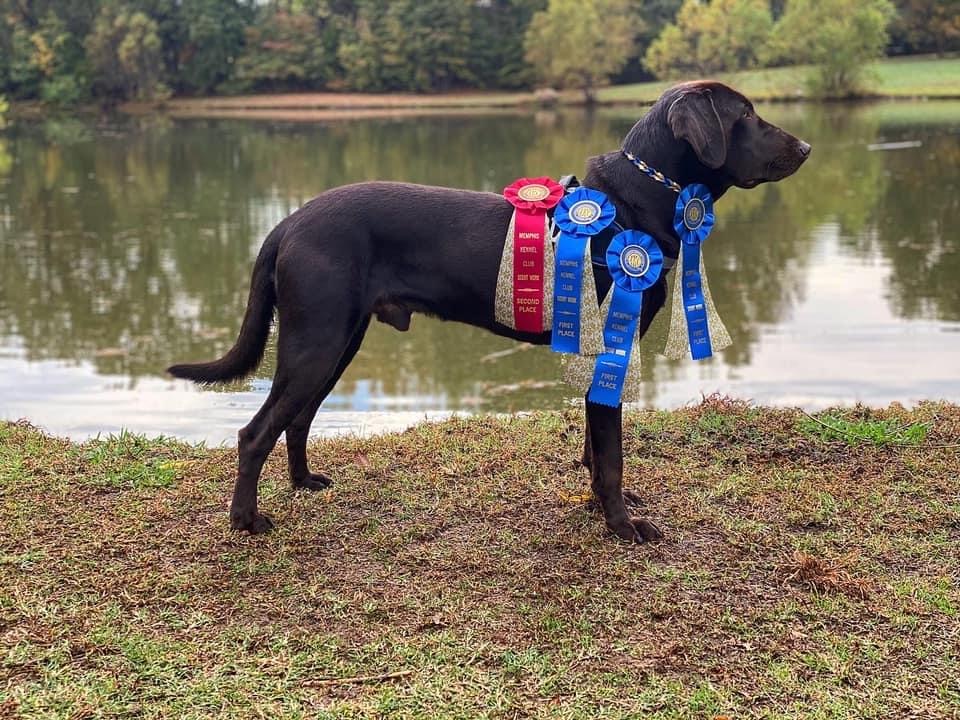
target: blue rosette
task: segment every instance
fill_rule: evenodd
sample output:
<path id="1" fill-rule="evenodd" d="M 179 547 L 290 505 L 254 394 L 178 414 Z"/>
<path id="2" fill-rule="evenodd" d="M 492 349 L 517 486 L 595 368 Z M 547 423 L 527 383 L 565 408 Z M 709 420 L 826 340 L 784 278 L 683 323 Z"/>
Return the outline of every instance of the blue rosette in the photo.
<path id="1" fill-rule="evenodd" d="M 592 402 L 614 407 L 620 404 L 635 335 L 642 307 L 643 292 L 658 280 L 663 266 L 663 255 L 658 245 L 650 235 L 634 230 L 626 230 L 617 234 L 611 242 L 606 255 L 607 266 L 613 280 L 612 297 L 603 332 L 605 351 L 597 359 L 588 398 Z"/>
<path id="2" fill-rule="evenodd" d="M 713 198 L 707 187 L 703 184 L 695 183 L 685 187 L 679 195 L 675 208 L 674 227 L 684 244 L 700 244 L 708 237 L 715 223 L 715 216 L 713 206 Z"/>
<path id="3" fill-rule="evenodd" d="M 615 220 L 616 210 L 604 193 L 588 188 L 580 187 L 565 195 L 557 205 L 554 215 L 554 222 L 560 230 L 555 256 L 555 277 L 553 304 L 553 318 L 551 348 L 555 352 L 580 353 L 582 289 L 586 249 L 590 238 L 608 227 Z"/>
<path id="4" fill-rule="evenodd" d="M 697 183 L 685 187 L 680 194 L 675 207 L 674 228 L 681 240 L 681 274 L 677 291 L 682 292 L 682 304 L 686 321 L 688 340 L 692 358 L 698 360 L 711 357 L 713 352 L 708 324 L 707 304 L 704 296 L 703 281 L 700 271 L 701 245 L 707 238 L 715 223 L 712 197 L 706 185 Z"/>

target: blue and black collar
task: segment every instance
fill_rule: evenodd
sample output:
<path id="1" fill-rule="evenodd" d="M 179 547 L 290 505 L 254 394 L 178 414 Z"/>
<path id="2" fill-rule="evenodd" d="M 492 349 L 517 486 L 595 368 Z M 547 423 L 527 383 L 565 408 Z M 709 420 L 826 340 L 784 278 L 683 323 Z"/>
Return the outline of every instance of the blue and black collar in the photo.
<path id="1" fill-rule="evenodd" d="M 663 185 L 678 194 L 682 191 L 682 187 L 678 183 L 667 177 L 661 172 L 649 166 L 642 160 L 636 157 L 626 149 L 622 149 L 621 152 L 633 165 L 651 179 Z"/>

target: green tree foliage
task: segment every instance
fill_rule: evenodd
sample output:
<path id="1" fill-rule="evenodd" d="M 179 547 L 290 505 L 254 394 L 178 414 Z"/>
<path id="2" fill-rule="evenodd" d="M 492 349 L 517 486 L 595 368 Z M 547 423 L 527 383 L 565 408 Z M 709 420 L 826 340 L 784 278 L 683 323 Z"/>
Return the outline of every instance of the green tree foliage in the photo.
<path id="1" fill-rule="evenodd" d="M 55 104 L 163 96 L 167 91 L 182 94 L 324 90 L 371 91 L 439 91 L 462 88 L 529 88 L 537 81 L 584 90 L 589 100 L 600 83 L 639 81 L 649 76 L 702 75 L 772 63 L 813 62 L 824 68 L 816 83 L 828 95 L 862 84 L 861 65 L 881 51 L 891 0 L 513 0 L 0 0 L 0 91 L 12 100 L 41 99 Z M 889 52 L 947 52 L 960 49 L 960 0 L 892 0 L 899 14 L 892 24 Z"/>
<path id="2" fill-rule="evenodd" d="M 524 34 L 534 13 L 545 6 L 545 0 L 494 0 L 487 2 L 468 3 L 470 33 L 462 39 L 466 42 L 468 77 L 474 79 L 478 87 L 511 89 L 529 87 L 535 79 L 533 68 L 525 59 Z"/>
<path id="3" fill-rule="evenodd" d="M 344 71 L 344 81 L 347 86 L 362 90 L 441 90 L 473 83 L 466 51 L 469 46 L 465 39 L 470 35 L 470 10 L 472 3 L 467 0 L 364 0 L 358 3 L 358 12 L 354 21 L 344 34 L 338 56 Z"/>
<path id="4" fill-rule="evenodd" d="M 9 109 L 9 103 L 3 95 L 0 95 L 0 130 L 6 127 L 6 114 Z"/>
<path id="5" fill-rule="evenodd" d="M 311 13 L 290 11 L 278 8 L 264 8 L 257 23 L 246 28 L 245 50 L 237 62 L 234 86 L 242 91 L 270 91 L 296 89 L 312 89 L 323 87 L 331 78 L 332 50 L 324 42 L 324 19 Z"/>
<path id="6" fill-rule="evenodd" d="M 682 4 L 682 0 L 632 0 L 632 11 L 636 18 L 636 34 L 634 50 L 623 70 L 612 78 L 613 84 L 625 84 L 650 80 L 653 76 L 643 63 L 645 50 L 661 33 L 666 26 L 673 22 Z"/>
<path id="7" fill-rule="evenodd" d="M 232 76 L 234 64 L 243 50 L 246 30 L 253 18 L 253 7 L 249 3 L 232 0 L 183 0 L 179 7 L 179 24 L 182 29 L 182 38 L 176 55 L 177 65 L 176 88 L 193 93 L 209 93 Z"/>
<path id="8" fill-rule="evenodd" d="M 811 63 L 817 66 L 809 81 L 815 93 L 825 96 L 839 96 L 850 95 L 862 89 L 866 80 L 866 67 L 869 62 L 882 56 L 888 40 L 888 26 L 896 11 L 889 0 L 788 0 L 785 13 L 776 24 L 770 46 L 770 59 L 794 63 Z"/>
<path id="9" fill-rule="evenodd" d="M 75 102 L 86 94 L 86 81 L 83 49 L 77 38 L 70 30 L 66 20 L 52 9 L 48 9 L 42 16 L 32 17 L 28 23 L 23 15 L 8 15 L 8 33 L 5 40 L 0 39 L 0 48 L 4 49 L 4 60 L 0 62 L 0 77 L 6 80 L 6 88 L 16 97 L 38 97 L 57 103 L 68 103 Z"/>
<path id="10" fill-rule="evenodd" d="M 677 77 L 692 74 L 707 74 L 753 68 L 760 64 L 760 53 L 769 38 L 773 25 L 769 3 L 765 0 L 713 0 L 709 3 L 698 0 L 685 0 L 679 11 L 675 22 L 667 25 L 656 40 L 648 48 L 645 57 L 645 66 L 659 78 Z"/>
<path id="11" fill-rule="evenodd" d="M 45 42 L 34 43 L 34 34 L 24 25 L 15 25 L 12 29 L 9 42 L 10 48 L 7 64 L 8 88 L 15 98 L 38 97 L 45 69 L 50 60 L 50 56 Z"/>
<path id="12" fill-rule="evenodd" d="M 86 48 L 93 72 L 95 88 L 106 97 L 148 100 L 162 97 L 167 91 L 161 80 L 162 60 L 161 43 L 157 22 L 142 12 L 105 4 L 101 9 L 86 43 Z"/>
<path id="13" fill-rule="evenodd" d="M 960 0 L 895 0 L 897 16 L 890 29 L 892 50 L 898 53 L 924 53 L 935 52 L 939 54 L 960 50 Z"/>
<path id="14" fill-rule="evenodd" d="M 624 67 L 634 48 L 637 18 L 633 13 L 630 0 L 549 0 L 547 8 L 533 16 L 525 38 L 526 57 L 543 81 L 559 87 L 575 87 L 583 90 L 588 104 L 595 100 L 595 89 Z"/>

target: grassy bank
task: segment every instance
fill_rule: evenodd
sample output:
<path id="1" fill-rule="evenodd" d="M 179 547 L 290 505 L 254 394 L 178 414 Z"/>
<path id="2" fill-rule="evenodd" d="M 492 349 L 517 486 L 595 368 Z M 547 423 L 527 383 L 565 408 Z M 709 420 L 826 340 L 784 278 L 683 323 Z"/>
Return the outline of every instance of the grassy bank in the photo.
<path id="1" fill-rule="evenodd" d="M 426 95 L 400 94 L 314 93 L 171 99 L 165 106 L 166 112 L 183 117 L 227 117 L 290 120 L 321 120 L 384 115 L 413 116 L 441 112 L 476 112 L 526 107 L 535 104 L 534 93 L 489 93 L 478 92 Z M 875 63 L 871 69 L 876 78 L 867 94 L 879 97 L 960 98 L 960 58 L 943 59 L 923 57 L 888 59 Z M 805 82 L 809 67 L 791 67 L 722 74 L 718 78 L 741 90 L 754 100 L 796 100 L 810 97 Z M 673 82 L 651 82 L 602 88 L 599 92 L 599 103 L 611 105 L 651 104 Z M 582 102 L 582 93 L 568 91 L 560 94 L 561 104 L 578 104 Z M 135 113 L 152 111 L 154 106 L 130 103 L 124 109 Z"/>
<path id="2" fill-rule="evenodd" d="M 450 420 L 368 440 L 340 439 L 311 445 L 311 460 L 336 478 L 335 488 L 317 495 L 291 492 L 279 452 L 271 456 L 260 499 L 279 526 L 266 537 L 242 537 L 226 529 L 234 452 L 129 436 L 79 444 L 51 438 L 26 425 L 0 425 L 0 707 L 5 717 L 282 717 L 709 718 L 720 717 L 957 717 L 960 713 L 960 587 L 959 407 L 940 404 L 809 416 L 711 399 L 686 411 L 631 413 L 625 422 L 627 484 L 641 493 L 668 536 L 659 544 L 633 547 L 613 541 L 583 504 L 586 473 L 575 464 L 581 441 L 578 413 Z"/>
<path id="3" fill-rule="evenodd" d="M 872 64 L 869 68 L 874 77 L 865 93 L 871 96 L 893 98 L 921 97 L 934 98 L 960 98 L 960 58 L 943 59 L 925 57 L 886 59 Z M 805 80 L 811 68 L 803 66 L 765 69 L 718 75 L 719 79 L 742 91 L 753 100 L 793 100 L 810 98 Z M 616 103 L 625 102 L 652 103 L 671 83 L 655 82 L 608 87 L 600 91 L 600 102 Z"/>

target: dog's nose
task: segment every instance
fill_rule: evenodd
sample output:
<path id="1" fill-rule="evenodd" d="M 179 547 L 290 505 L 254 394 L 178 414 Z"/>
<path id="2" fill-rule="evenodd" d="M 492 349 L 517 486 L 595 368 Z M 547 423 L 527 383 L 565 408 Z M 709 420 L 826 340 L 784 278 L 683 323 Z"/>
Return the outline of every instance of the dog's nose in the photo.
<path id="1" fill-rule="evenodd" d="M 805 157 L 809 155 L 812 149 L 810 144 L 803 141 L 799 141 L 799 149 L 802 155 Z"/>

